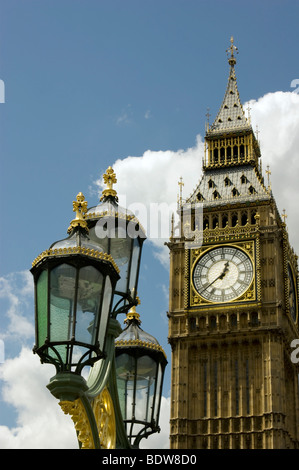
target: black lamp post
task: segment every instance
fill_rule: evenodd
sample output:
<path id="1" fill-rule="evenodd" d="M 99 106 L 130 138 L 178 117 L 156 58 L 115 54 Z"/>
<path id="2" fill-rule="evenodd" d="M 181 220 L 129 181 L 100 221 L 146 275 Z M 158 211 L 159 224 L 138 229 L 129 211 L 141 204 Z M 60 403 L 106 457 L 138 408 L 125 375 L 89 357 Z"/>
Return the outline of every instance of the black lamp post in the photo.
<path id="1" fill-rule="evenodd" d="M 107 186 L 106 190 L 103 190 L 100 204 L 87 210 L 86 219 L 89 229 L 89 236 L 93 242 L 102 246 L 106 253 L 112 256 L 120 270 L 120 278 L 116 285 L 114 302 L 112 316 L 115 317 L 119 313 L 126 313 L 132 306 L 137 304 L 137 288 L 142 246 L 146 236 L 144 230 L 135 216 L 132 212 L 118 205 L 118 198 L 113 186 L 117 181 L 113 168 L 109 167 L 104 175 L 104 181 Z"/>
<path id="2" fill-rule="evenodd" d="M 117 386 L 120 406 L 128 437 L 133 447 L 138 447 L 139 443 L 142 438 L 147 437 L 151 434 L 160 431 L 158 424 L 160 409 L 164 372 L 167 362 L 165 354 L 162 348 L 154 337 L 140 329 L 140 317 L 133 306 L 128 314 L 126 320 L 127 326 L 116 340 L 115 345 L 116 369 Z"/>

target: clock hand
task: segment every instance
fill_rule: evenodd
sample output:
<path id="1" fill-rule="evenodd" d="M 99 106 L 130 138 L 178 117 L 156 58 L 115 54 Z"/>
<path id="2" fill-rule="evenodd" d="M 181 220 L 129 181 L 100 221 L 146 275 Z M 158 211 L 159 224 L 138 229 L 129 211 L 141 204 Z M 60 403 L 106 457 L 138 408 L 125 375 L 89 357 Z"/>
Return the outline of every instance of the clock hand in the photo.
<path id="1" fill-rule="evenodd" d="M 225 264 L 223 271 L 219 277 L 218 279 L 223 279 L 225 276 L 228 270 L 229 262 L 228 260 Z"/>
<path id="2" fill-rule="evenodd" d="M 221 274 L 216 278 L 202 290 L 198 293 L 200 294 L 205 291 L 205 290 L 213 284 L 219 279 L 221 279 L 222 280 L 226 274 L 228 270 L 229 263 L 228 260 L 225 264 L 224 268 Z"/>

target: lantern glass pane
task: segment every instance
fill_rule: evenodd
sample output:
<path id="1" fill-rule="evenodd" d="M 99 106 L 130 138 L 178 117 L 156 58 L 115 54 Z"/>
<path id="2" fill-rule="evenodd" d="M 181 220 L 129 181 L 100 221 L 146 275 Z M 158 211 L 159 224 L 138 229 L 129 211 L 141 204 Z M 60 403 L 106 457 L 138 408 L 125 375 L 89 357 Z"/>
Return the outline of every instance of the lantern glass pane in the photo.
<path id="1" fill-rule="evenodd" d="M 103 351 L 104 347 L 105 340 L 108 322 L 108 319 L 110 311 L 112 295 L 112 286 L 110 278 L 107 275 L 105 282 L 105 290 L 104 290 L 102 306 L 100 322 L 98 338 L 100 351 Z"/>
<path id="2" fill-rule="evenodd" d="M 153 402 L 155 389 L 156 375 L 157 364 L 151 357 L 147 356 L 143 356 L 138 358 L 137 365 L 137 371 L 136 394 L 136 405 L 135 416 L 137 420 L 141 420 L 147 422 L 151 420 L 151 414 L 153 406 Z"/>
<path id="3" fill-rule="evenodd" d="M 153 411 L 153 418 L 155 421 L 158 426 L 159 411 L 159 407 L 160 401 L 159 399 L 161 390 L 163 374 L 161 362 L 158 366 L 157 383 L 156 394 Z"/>
<path id="4" fill-rule="evenodd" d="M 99 229 L 100 224 L 102 219 L 100 219 L 94 226 L 90 228 L 89 233 L 89 237 L 92 241 L 98 245 L 99 245 L 100 250 L 101 248 L 105 253 L 109 253 L 109 238 L 107 234 L 107 230 Z"/>
<path id="5" fill-rule="evenodd" d="M 73 332 L 73 318 L 74 302 L 76 278 L 76 270 L 74 267 L 67 264 L 62 264 L 55 268 L 51 271 L 50 282 L 50 342 L 67 341 L 71 339 Z"/>
<path id="6" fill-rule="evenodd" d="M 133 357 L 125 353 L 116 356 L 116 369 L 117 385 L 119 398 L 119 402 L 123 418 L 124 419 L 132 419 L 133 391 L 134 393 L 135 365 L 136 361 Z"/>
<path id="7" fill-rule="evenodd" d="M 128 287 L 128 272 L 132 246 L 132 238 L 128 236 L 126 219 L 118 219 L 108 216 L 103 216 L 96 222 L 95 226 L 90 229 L 89 235 L 92 240 L 101 246 L 106 253 L 111 254 L 119 269 L 120 278 L 116 286 L 116 291 L 126 294 Z"/>
<path id="8" fill-rule="evenodd" d="M 139 259 L 140 249 L 140 243 L 138 238 L 134 238 L 132 258 L 130 274 L 129 287 L 131 293 L 133 289 L 136 288 L 137 275 Z"/>
<path id="9" fill-rule="evenodd" d="M 125 222 L 123 225 L 119 225 L 113 234 L 111 234 L 111 241 L 110 239 L 111 246 L 110 253 L 118 267 L 120 271 L 119 273 L 120 277 L 116 285 L 116 291 L 118 292 L 127 293 L 128 285 L 128 275 L 129 263 L 131 254 L 132 244 L 133 240 L 128 237 Z"/>
<path id="10" fill-rule="evenodd" d="M 79 269 L 78 287 L 76 311 L 76 332 L 75 337 L 76 341 L 94 345 L 96 341 L 96 335 L 98 320 L 99 310 L 101 302 L 103 282 L 103 274 L 94 267 L 92 266 L 86 266 Z"/>
<path id="11" fill-rule="evenodd" d="M 43 270 L 40 275 L 37 282 L 37 323 L 38 327 L 37 334 L 38 332 L 37 345 L 38 347 L 42 346 L 45 342 L 47 335 L 47 324 L 48 324 L 47 320 L 48 314 L 47 310 L 48 306 L 48 271 Z"/>
<path id="12" fill-rule="evenodd" d="M 154 404 L 157 364 L 152 358 L 146 355 L 138 358 L 127 354 L 121 354 L 116 357 L 116 371 L 119 400 L 122 413 L 124 419 L 129 420 L 135 419 L 145 422 L 151 422 L 152 411 Z"/>

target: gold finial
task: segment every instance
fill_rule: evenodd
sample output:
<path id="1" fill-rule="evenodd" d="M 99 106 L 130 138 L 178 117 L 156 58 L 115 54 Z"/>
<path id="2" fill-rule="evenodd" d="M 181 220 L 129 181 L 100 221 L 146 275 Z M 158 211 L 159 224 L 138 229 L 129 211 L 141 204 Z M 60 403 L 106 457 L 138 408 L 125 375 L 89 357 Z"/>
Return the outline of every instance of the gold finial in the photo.
<path id="1" fill-rule="evenodd" d="M 110 165 L 103 176 L 104 182 L 107 186 L 102 192 L 102 196 L 101 196 L 100 200 L 104 200 L 104 197 L 111 196 L 117 199 L 117 194 L 116 190 L 113 189 L 113 184 L 116 184 L 117 182 L 116 174 L 111 166 Z"/>
<path id="2" fill-rule="evenodd" d="M 206 124 L 206 132 L 210 131 L 209 130 L 209 119 L 211 116 L 210 111 L 209 113 L 210 109 L 208 106 L 206 116 L 207 119 Z"/>
<path id="3" fill-rule="evenodd" d="M 248 110 L 248 115 L 247 119 L 250 125 L 251 121 L 251 117 L 250 112 L 251 109 L 248 103 L 247 112 Z"/>
<path id="4" fill-rule="evenodd" d="M 267 165 L 267 170 L 265 171 L 267 175 L 268 179 L 268 191 L 272 190 L 271 189 L 270 178 L 271 173 L 269 165 Z"/>
<path id="5" fill-rule="evenodd" d="M 71 222 L 67 232 L 69 233 L 73 230 L 72 229 L 78 226 L 79 226 L 87 230 L 88 230 L 87 223 L 84 217 L 85 214 L 87 210 L 87 206 L 88 204 L 82 192 L 79 192 L 76 198 L 76 201 L 73 201 L 73 211 L 76 212 L 76 217 Z"/>
<path id="6" fill-rule="evenodd" d="M 256 125 L 256 138 L 258 142 L 258 138 L 259 132 L 258 125 Z"/>
<path id="7" fill-rule="evenodd" d="M 141 323 L 140 316 L 136 311 L 136 306 L 133 306 L 127 314 L 126 319 L 125 318 L 124 323 L 126 323 L 131 320 L 136 320 L 139 324 Z"/>
<path id="8" fill-rule="evenodd" d="M 257 212 L 254 217 L 256 222 L 256 226 L 257 224 L 259 227 L 260 223 L 260 214 Z"/>
<path id="9" fill-rule="evenodd" d="M 230 40 L 231 44 L 229 48 L 228 48 L 226 52 L 231 54 L 228 60 L 229 64 L 232 66 L 236 64 L 236 60 L 234 54 L 234 52 L 238 53 L 238 49 L 233 43 L 234 40 L 232 35 Z"/>
<path id="10" fill-rule="evenodd" d="M 284 222 L 282 223 L 286 224 L 286 220 L 287 216 L 285 208 L 284 210 L 283 208 L 282 217 L 284 220 Z"/>
<path id="11" fill-rule="evenodd" d="M 178 184 L 180 187 L 179 205 L 181 208 L 182 204 L 182 187 L 184 186 L 183 179 L 181 176 L 180 179 L 178 183 Z"/>

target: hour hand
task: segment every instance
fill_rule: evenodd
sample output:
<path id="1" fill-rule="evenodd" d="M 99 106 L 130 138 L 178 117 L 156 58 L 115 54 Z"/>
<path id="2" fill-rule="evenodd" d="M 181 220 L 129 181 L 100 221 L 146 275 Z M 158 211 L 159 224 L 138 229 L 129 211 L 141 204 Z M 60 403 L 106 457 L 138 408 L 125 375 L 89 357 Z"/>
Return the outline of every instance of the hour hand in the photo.
<path id="1" fill-rule="evenodd" d="M 225 264 L 223 271 L 221 274 L 216 280 L 219 279 L 223 279 L 227 272 L 228 270 L 229 262 L 228 260 Z"/>

